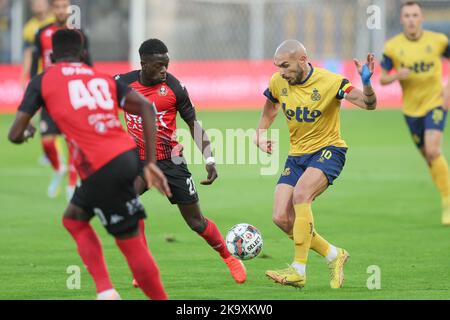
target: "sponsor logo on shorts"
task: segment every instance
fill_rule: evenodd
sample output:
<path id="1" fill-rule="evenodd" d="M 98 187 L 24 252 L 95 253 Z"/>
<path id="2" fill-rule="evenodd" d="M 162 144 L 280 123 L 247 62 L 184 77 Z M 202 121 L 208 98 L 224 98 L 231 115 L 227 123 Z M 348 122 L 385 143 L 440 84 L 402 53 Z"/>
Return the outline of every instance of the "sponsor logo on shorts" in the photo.
<path id="1" fill-rule="evenodd" d="M 438 125 L 443 121 L 444 117 L 444 111 L 440 109 L 435 109 L 433 112 L 432 118 L 435 125 Z"/>
<path id="2" fill-rule="evenodd" d="M 128 202 L 126 204 L 128 211 L 129 215 L 131 215 L 132 216 L 138 212 L 143 211 L 144 209 L 143 205 L 140 203 L 139 198 L 134 198 L 136 199 L 131 200 Z"/>
<path id="3" fill-rule="evenodd" d="M 42 133 L 46 133 L 48 130 L 48 126 L 46 122 L 44 121 L 40 121 L 40 128 Z"/>
<path id="4" fill-rule="evenodd" d="M 124 220 L 124 217 L 117 215 L 112 215 L 110 220 L 110 224 L 113 225 L 117 224 Z"/>
<path id="5" fill-rule="evenodd" d="M 291 169 L 289 168 L 285 168 L 285 169 L 282 174 L 282 176 L 290 176 L 291 174 Z"/>
<path id="6" fill-rule="evenodd" d="M 418 135 L 414 134 L 413 137 L 413 139 L 416 144 L 420 144 L 421 143 L 421 139 Z"/>

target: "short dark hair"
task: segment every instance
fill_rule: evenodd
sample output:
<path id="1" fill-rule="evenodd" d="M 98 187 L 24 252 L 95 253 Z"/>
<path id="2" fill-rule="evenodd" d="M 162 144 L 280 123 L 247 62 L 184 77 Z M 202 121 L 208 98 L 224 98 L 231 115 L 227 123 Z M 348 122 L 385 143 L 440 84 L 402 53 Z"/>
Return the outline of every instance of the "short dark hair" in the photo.
<path id="1" fill-rule="evenodd" d="M 80 31 L 68 29 L 61 29 L 54 33 L 52 38 L 53 50 L 53 55 L 55 59 L 69 58 L 77 57 L 81 57 L 83 49 L 83 44 L 84 40 L 82 35 Z"/>
<path id="2" fill-rule="evenodd" d="M 419 6 L 420 9 L 423 9 L 423 7 L 421 3 L 417 1 L 406 1 L 401 4 L 400 10 L 401 10 L 405 7 L 408 6 L 412 6 L 416 5 Z"/>
<path id="3" fill-rule="evenodd" d="M 141 57 L 148 55 L 160 54 L 164 54 L 168 53 L 168 49 L 167 47 L 161 40 L 157 39 L 149 39 L 142 43 L 142 44 L 139 49 L 139 53 Z"/>

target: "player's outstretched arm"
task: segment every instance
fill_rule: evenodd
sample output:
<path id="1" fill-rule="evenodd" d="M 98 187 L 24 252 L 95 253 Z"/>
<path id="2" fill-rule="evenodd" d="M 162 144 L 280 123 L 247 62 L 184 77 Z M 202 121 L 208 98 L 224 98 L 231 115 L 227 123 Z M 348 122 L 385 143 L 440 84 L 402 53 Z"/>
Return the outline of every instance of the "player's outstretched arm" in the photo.
<path id="1" fill-rule="evenodd" d="M 34 136 L 36 130 L 30 123 L 32 117 L 30 114 L 20 111 L 19 111 L 16 116 L 15 120 L 11 128 L 9 133 L 8 138 L 12 143 L 17 144 L 21 144 L 25 142 Z"/>
<path id="2" fill-rule="evenodd" d="M 218 175 L 216 167 L 216 163 L 211 150 L 211 143 L 209 138 L 207 134 L 201 125 L 195 117 L 194 118 L 186 122 L 189 127 L 192 137 L 196 144 L 198 148 L 202 153 L 206 161 L 206 170 L 208 175 L 206 180 L 201 182 L 202 185 L 212 185 L 218 177 Z"/>
<path id="3" fill-rule="evenodd" d="M 41 82 L 42 76 L 37 76 L 31 80 L 25 92 L 23 99 L 16 115 L 16 117 L 10 129 L 8 137 L 11 142 L 17 144 L 21 144 L 25 142 L 29 139 L 33 137 L 36 130 L 33 125 L 29 124 L 32 118 L 44 103 L 41 93 Z"/>
<path id="4" fill-rule="evenodd" d="M 134 91 L 131 91 L 127 94 L 125 103 L 124 110 L 129 113 L 140 116 L 142 120 L 144 137 L 145 141 L 147 165 L 144 168 L 145 179 L 148 185 L 148 188 L 156 187 L 161 193 L 171 197 L 172 195 L 166 178 L 160 169 L 156 166 L 156 114 L 154 106 L 147 101 L 143 96 Z"/>
<path id="5" fill-rule="evenodd" d="M 374 72 L 375 63 L 375 59 L 373 54 L 368 54 L 367 60 L 365 64 L 354 58 L 355 65 L 361 77 L 363 84 L 363 90 L 355 88 L 345 96 L 346 100 L 359 107 L 368 110 L 375 110 L 377 105 L 377 98 L 375 93 L 371 84 L 371 78 Z"/>
<path id="6" fill-rule="evenodd" d="M 277 104 L 268 99 L 267 98 L 264 108 L 257 130 L 256 134 L 254 138 L 254 142 L 258 148 L 267 153 L 272 154 L 275 141 L 268 139 L 264 137 L 267 131 L 273 123 L 277 116 L 279 111 L 279 104 Z"/>
<path id="7" fill-rule="evenodd" d="M 390 74 L 388 70 L 382 69 L 380 79 L 380 84 L 383 85 L 389 85 L 395 82 L 395 81 L 399 81 L 407 79 L 411 71 L 407 68 L 400 68 L 397 73 Z"/>

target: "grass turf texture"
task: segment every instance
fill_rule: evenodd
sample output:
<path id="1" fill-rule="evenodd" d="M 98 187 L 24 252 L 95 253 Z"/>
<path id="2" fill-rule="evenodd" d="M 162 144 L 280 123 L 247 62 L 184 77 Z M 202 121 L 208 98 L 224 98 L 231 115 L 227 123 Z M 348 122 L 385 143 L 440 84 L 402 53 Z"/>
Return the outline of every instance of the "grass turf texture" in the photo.
<path id="1" fill-rule="evenodd" d="M 259 176 L 259 166 L 243 165 L 218 165 L 219 179 L 212 187 L 199 186 L 206 175 L 203 165 L 190 165 L 200 194 L 201 206 L 206 216 L 214 220 L 224 234 L 235 224 L 243 222 L 254 224 L 262 231 L 264 242 L 263 256 L 247 262 L 248 280 L 243 286 L 235 284 L 222 260 L 201 238 L 188 229 L 175 207 L 154 191 L 144 196 L 143 201 L 148 213 L 147 232 L 152 252 L 159 264 L 163 281 L 170 297 L 176 299 L 448 299 L 450 258 L 448 251 L 450 244 L 450 229 L 440 226 L 440 199 L 428 173 L 427 167 L 413 145 L 400 111 L 366 112 L 346 109 L 342 114 L 342 133 L 350 147 L 345 169 L 335 184 L 314 203 L 313 208 L 317 229 L 329 241 L 348 250 L 352 256 L 346 268 L 346 283 L 343 289 L 334 291 L 329 288 L 328 270 L 324 259 L 311 251 L 307 272 L 307 285 L 302 291 L 274 284 L 264 276 L 265 270 L 285 267 L 293 257 L 293 244 L 271 221 L 273 190 L 279 175 L 265 177 Z M 60 223 L 65 204 L 64 196 L 52 201 L 45 197 L 51 171 L 36 164 L 40 155 L 40 146 L 38 138 L 21 148 L 11 145 L 5 140 L 12 116 L 0 116 L 0 299 L 91 299 L 95 297 L 94 285 L 77 254 L 74 243 Z M 145 296 L 138 290 L 131 287 L 131 275 L 125 262 L 114 243 L 95 218 L 93 224 L 101 237 L 108 266 L 114 284 L 124 299 L 141 299 Z M 199 116 L 206 128 L 253 128 L 258 122 L 260 112 L 200 112 Z M 68 290 L 66 268 L 72 265 L 82 266 L 81 290 Z M 281 114 L 274 127 L 281 128 L 280 150 L 280 174 L 286 157 L 288 146 L 288 132 Z M 381 270 L 381 290 L 367 290 L 366 283 L 368 278 L 367 267 L 377 265 Z M 445 153 L 450 159 L 450 148 L 444 146 Z M 175 238 L 174 242 L 165 241 L 168 236 Z"/>

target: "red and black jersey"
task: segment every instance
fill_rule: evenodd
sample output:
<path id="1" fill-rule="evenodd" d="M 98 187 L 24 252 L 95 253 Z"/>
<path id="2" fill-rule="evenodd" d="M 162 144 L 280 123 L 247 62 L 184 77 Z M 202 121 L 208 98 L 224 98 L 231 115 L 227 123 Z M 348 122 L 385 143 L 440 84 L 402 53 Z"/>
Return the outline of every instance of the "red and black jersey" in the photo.
<path id="1" fill-rule="evenodd" d="M 37 33 L 35 39 L 35 43 L 33 49 L 33 55 L 31 71 L 31 78 L 41 72 L 39 71 L 44 71 L 52 65 L 51 56 L 50 56 L 53 51 L 52 38 L 53 34 L 59 30 L 66 28 L 64 27 L 59 27 L 56 23 L 52 23 L 40 29 Z M 84 60 L 88 65 L 92 65 L 92 61 L 88 52 L 88 40 L 86 36 L 82 30 L 78 30 L 82 36 L 84 48 L 87 53 L 87 55 Z"/>
<path id="2" fill-rule="evenodd" d="M 73 150 L 75 165 L 80 176 L 83 180 L 90 176 L 116 157 L 125 152 L 136 148 L 136 144 L 123 128 L 118 116 L 118 108 L 124 106 L 126 95 L 132 90 L 126 86 L 115 81 L 109 76 L 101 74 L 88 65 L 81 63 L 58 63 L 31 81 L 27 89 L 19 110 L 32 116 L 43 106 L 48 112 L 66 138 Z"/>
<path id="3" fill-rule="evenodd" d="M 157 123 L 157 139 L 156 152 L 157 160 L 164 160 L 169 159 L 173 156 L 179 156 L 182 148 L 179 145 L 176 139 L 176 131 L 177 127 L 176 122 L 177 112 L 179 112 L 183 120 L 189 123 L 196 118 L 195 108 L 192 104 L 185 86 L 172 75 L 168 73 L 166 81 L 152 86 L 145 86 L 140 83 L 140 69 L 126 74 L 116 76 L 115 79 L 121 81 L 128 86 L 146 97 L 149 101 L 154 103 L 157 113 L 156 117 Z M 140 150 L 140 159 L 145 161 L 145 143 L 143 135 L 142 119 L 138 116 L 125 113 L 125 118 L 128 130 L 135 140 Z"/>

